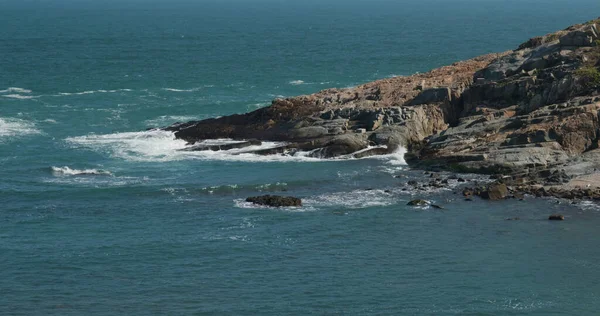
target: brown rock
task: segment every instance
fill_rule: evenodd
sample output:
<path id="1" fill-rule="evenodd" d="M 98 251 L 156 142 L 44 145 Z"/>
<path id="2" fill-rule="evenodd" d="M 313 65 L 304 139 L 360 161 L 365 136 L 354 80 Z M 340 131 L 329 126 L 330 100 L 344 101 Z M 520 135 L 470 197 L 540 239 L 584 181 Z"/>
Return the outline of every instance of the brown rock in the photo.
<path id="1" fill-rule="evenodd" d="M 482 192 L 481 193 L 481 197 L 485 199 L 494 200 L 498 200 L 505 199 L 508 195 L 508 189 L 506 185 L 504 184 L 492 184 L 487 187 L 487 189 Z"/>

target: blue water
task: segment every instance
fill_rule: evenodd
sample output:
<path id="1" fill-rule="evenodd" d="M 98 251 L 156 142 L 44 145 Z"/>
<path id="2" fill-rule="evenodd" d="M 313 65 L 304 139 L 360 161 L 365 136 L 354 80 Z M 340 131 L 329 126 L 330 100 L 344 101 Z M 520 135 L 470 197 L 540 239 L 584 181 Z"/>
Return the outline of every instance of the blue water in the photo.
<path id="1" fill-rule="evenodd" d="M 464 202 L 451 190 L 418 193 L 399 190 L 408 179 L 427 181 L 425 175 L 404 165 L 401 153 L 377 159 L 334 161 L 212 153 L 184 153 L 176 151 L 185 145 L 168 133 L 144 130 L 181 121 L 245 112 L 268 105 L 274 97 L 310 93 L 330 87 L 345 87 L 395 75 L 408 75 L 485 53 L 509 50 L 531 37 L 597 17 L 600 7 L 599 1 L 474 0 L 374 1 L 280 1 L 270 0 L 178 1 L 0 0 L 0 266 L 0 315 L 137 315 L 141 314 L 196 315 L 596 315 L 600 307 L 600 254 L 596 246 L 600 213 L 597 206 L 531 199 L 493 203 L 482 201 Z M 268 193 L 295 195 L 304 199 L 304 207 L 297 209 L 261 209 L 243 203 L 244 197 Z M 404 205 L 412 198 L 425 198 L 445 206 L 447 210 L 413 209 Z M 568 218 L 560 223 L 547 222 L 547 216 L 558 211 Z M 520 221 L 504 221 L 519 216 Z"/>

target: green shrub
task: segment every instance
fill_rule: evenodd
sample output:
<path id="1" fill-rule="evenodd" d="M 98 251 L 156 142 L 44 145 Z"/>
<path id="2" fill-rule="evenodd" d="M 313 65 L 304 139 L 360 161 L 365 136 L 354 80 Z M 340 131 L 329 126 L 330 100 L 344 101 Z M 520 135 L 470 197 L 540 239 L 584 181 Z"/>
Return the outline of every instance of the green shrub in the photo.
<path id="1" fill-rule="evenodd" d="M 600 72 L 597 68 L 590 66 L 585 66 L 581 68 L 580 68 L 575 71 L 575 75 L 583 80 L 585 85 L 588 87 L 599 85 L 600 85 Z"/>

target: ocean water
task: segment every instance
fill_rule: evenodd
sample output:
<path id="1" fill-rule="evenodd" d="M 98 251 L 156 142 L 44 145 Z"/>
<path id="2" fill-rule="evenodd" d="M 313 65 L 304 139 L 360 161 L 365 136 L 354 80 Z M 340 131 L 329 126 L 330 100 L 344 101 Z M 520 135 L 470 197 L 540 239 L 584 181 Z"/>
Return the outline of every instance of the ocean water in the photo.
<path id="1" fill-rule="evenodd" d="M 318 161 L 304 157 L 261 157 L 235 152 L 188 153 L 176 151 L 186 145 L 166 132 L 146 130 L 178 122 L 244 112 L 267 106 L 274 97 L 312 93 L 329 87 L 346 87 L 395 75 L 408 75 L 481 54 L 509 50 L 533 36 L 545 34 L 599 16 L 600 1 L 482 0 L 349 0 L 260 0 L 184 1 L 0 0 L 0 309 L 2 315 L 441 315 L 596 315 L 600 307 L 600 252 L 597 248 L 600 209 L 594 203 L 571 204 L 554 200 L 531 199 L 493 203 L 479 200 L 465 202 L 451 189 L 422 192 L 402 191 L 400 185 L 411 179 L 428 181 L 421 171 L 409 169 L 400 153 L 372 159 Z M 245 197 L 267 193 L 299 196 L 304 200 L 303 208 L 275 209 L 254 207 L 244 202 Z M 445 206 L 445 210 L 406 207 L 412 198 L 423 198 Z M 547 215 L 558 212 L 568 217 L 563 223 L 548 222 Z"/>

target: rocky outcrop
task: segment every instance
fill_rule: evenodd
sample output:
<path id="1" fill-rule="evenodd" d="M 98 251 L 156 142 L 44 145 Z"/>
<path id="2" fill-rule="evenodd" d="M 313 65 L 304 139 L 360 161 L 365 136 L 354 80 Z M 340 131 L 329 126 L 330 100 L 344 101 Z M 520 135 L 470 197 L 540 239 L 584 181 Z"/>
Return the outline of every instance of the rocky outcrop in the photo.
<path id="1" fill-rule="evenodd" d="M 175 124 L 164 129 L 175 132 L 177 138 L 185 140 L 192 145 L 210 139 L 227 138 L 237 140 L 257 139 L 256 140 L 284 141 L 289 144 L 279 150 L 267 150 L 258 154 L 284 154 L 289 147 L 311 152 L 310 156 L 328 158 L 341 156 L 356 157 L 386 154 L 394 151 L 400 146 L 408 147 L 421 142 L 428 136 L 447 129 L 450 123 L 459 119 L 455 110 L 456 105 L 461 102 L 461 94 L 471 85 L 474 72 L 488 65 L 502 54 L 489 54 L 413 76 L 384 79 L 353 88 L 324 90 L 315 94 L 291 98 L 274 100 L 270 106 L 245 114 L 239 114 L 212 119 Z M 366 150 L 371 145 L 379 148 L 366 154 L 357 152 Z"/>
<path id="2" fill-rule="evenodd" d="M 303 205 L 301 199 L 294 197 L 288 197 L 269 195 L 263 195 L 265 196 L 249 197 L 246 200 L 246 202 L 250 202 L 254 204 L 273 207 L 299 207 Z"/>
<path id="3" fill-rule="evenodd" d="M 401 146 L 408 148 L 406 159 L 413 166 L 428 169 L 449 169 L 459 172 L 499 173 L 518 177 L 527 183 L 539 185 L 555 185 L 568 182 L 572 176 L 588 174 L 599 165 L 593 157 L 600 157 L 600 18 L 554 33 L 530 39 L 513 51 L 482 56 L 411 76 L 385 79 L 346 89 L 329 89 L 310 95 L 274 100 L 270 106 L 245 114 L 239 114 L 212 119 L 175 124 L 166 128 L 190 143 L 190 148 L 204 148 L 197 143 L 208 139 L 227 138 L 236 140 L 281 141 L 286 143 L 276 148 L 252 151 L 257 154 L 292 154 L 298 151 L 309 151 L 308 156 L 324 158 L 339 157 L 358 158 L 389 153 Z M 491 192 L 490 197 L 506 196 L 506 192 Z M 555 170 L 562 170 L 558 176 Z"/>

